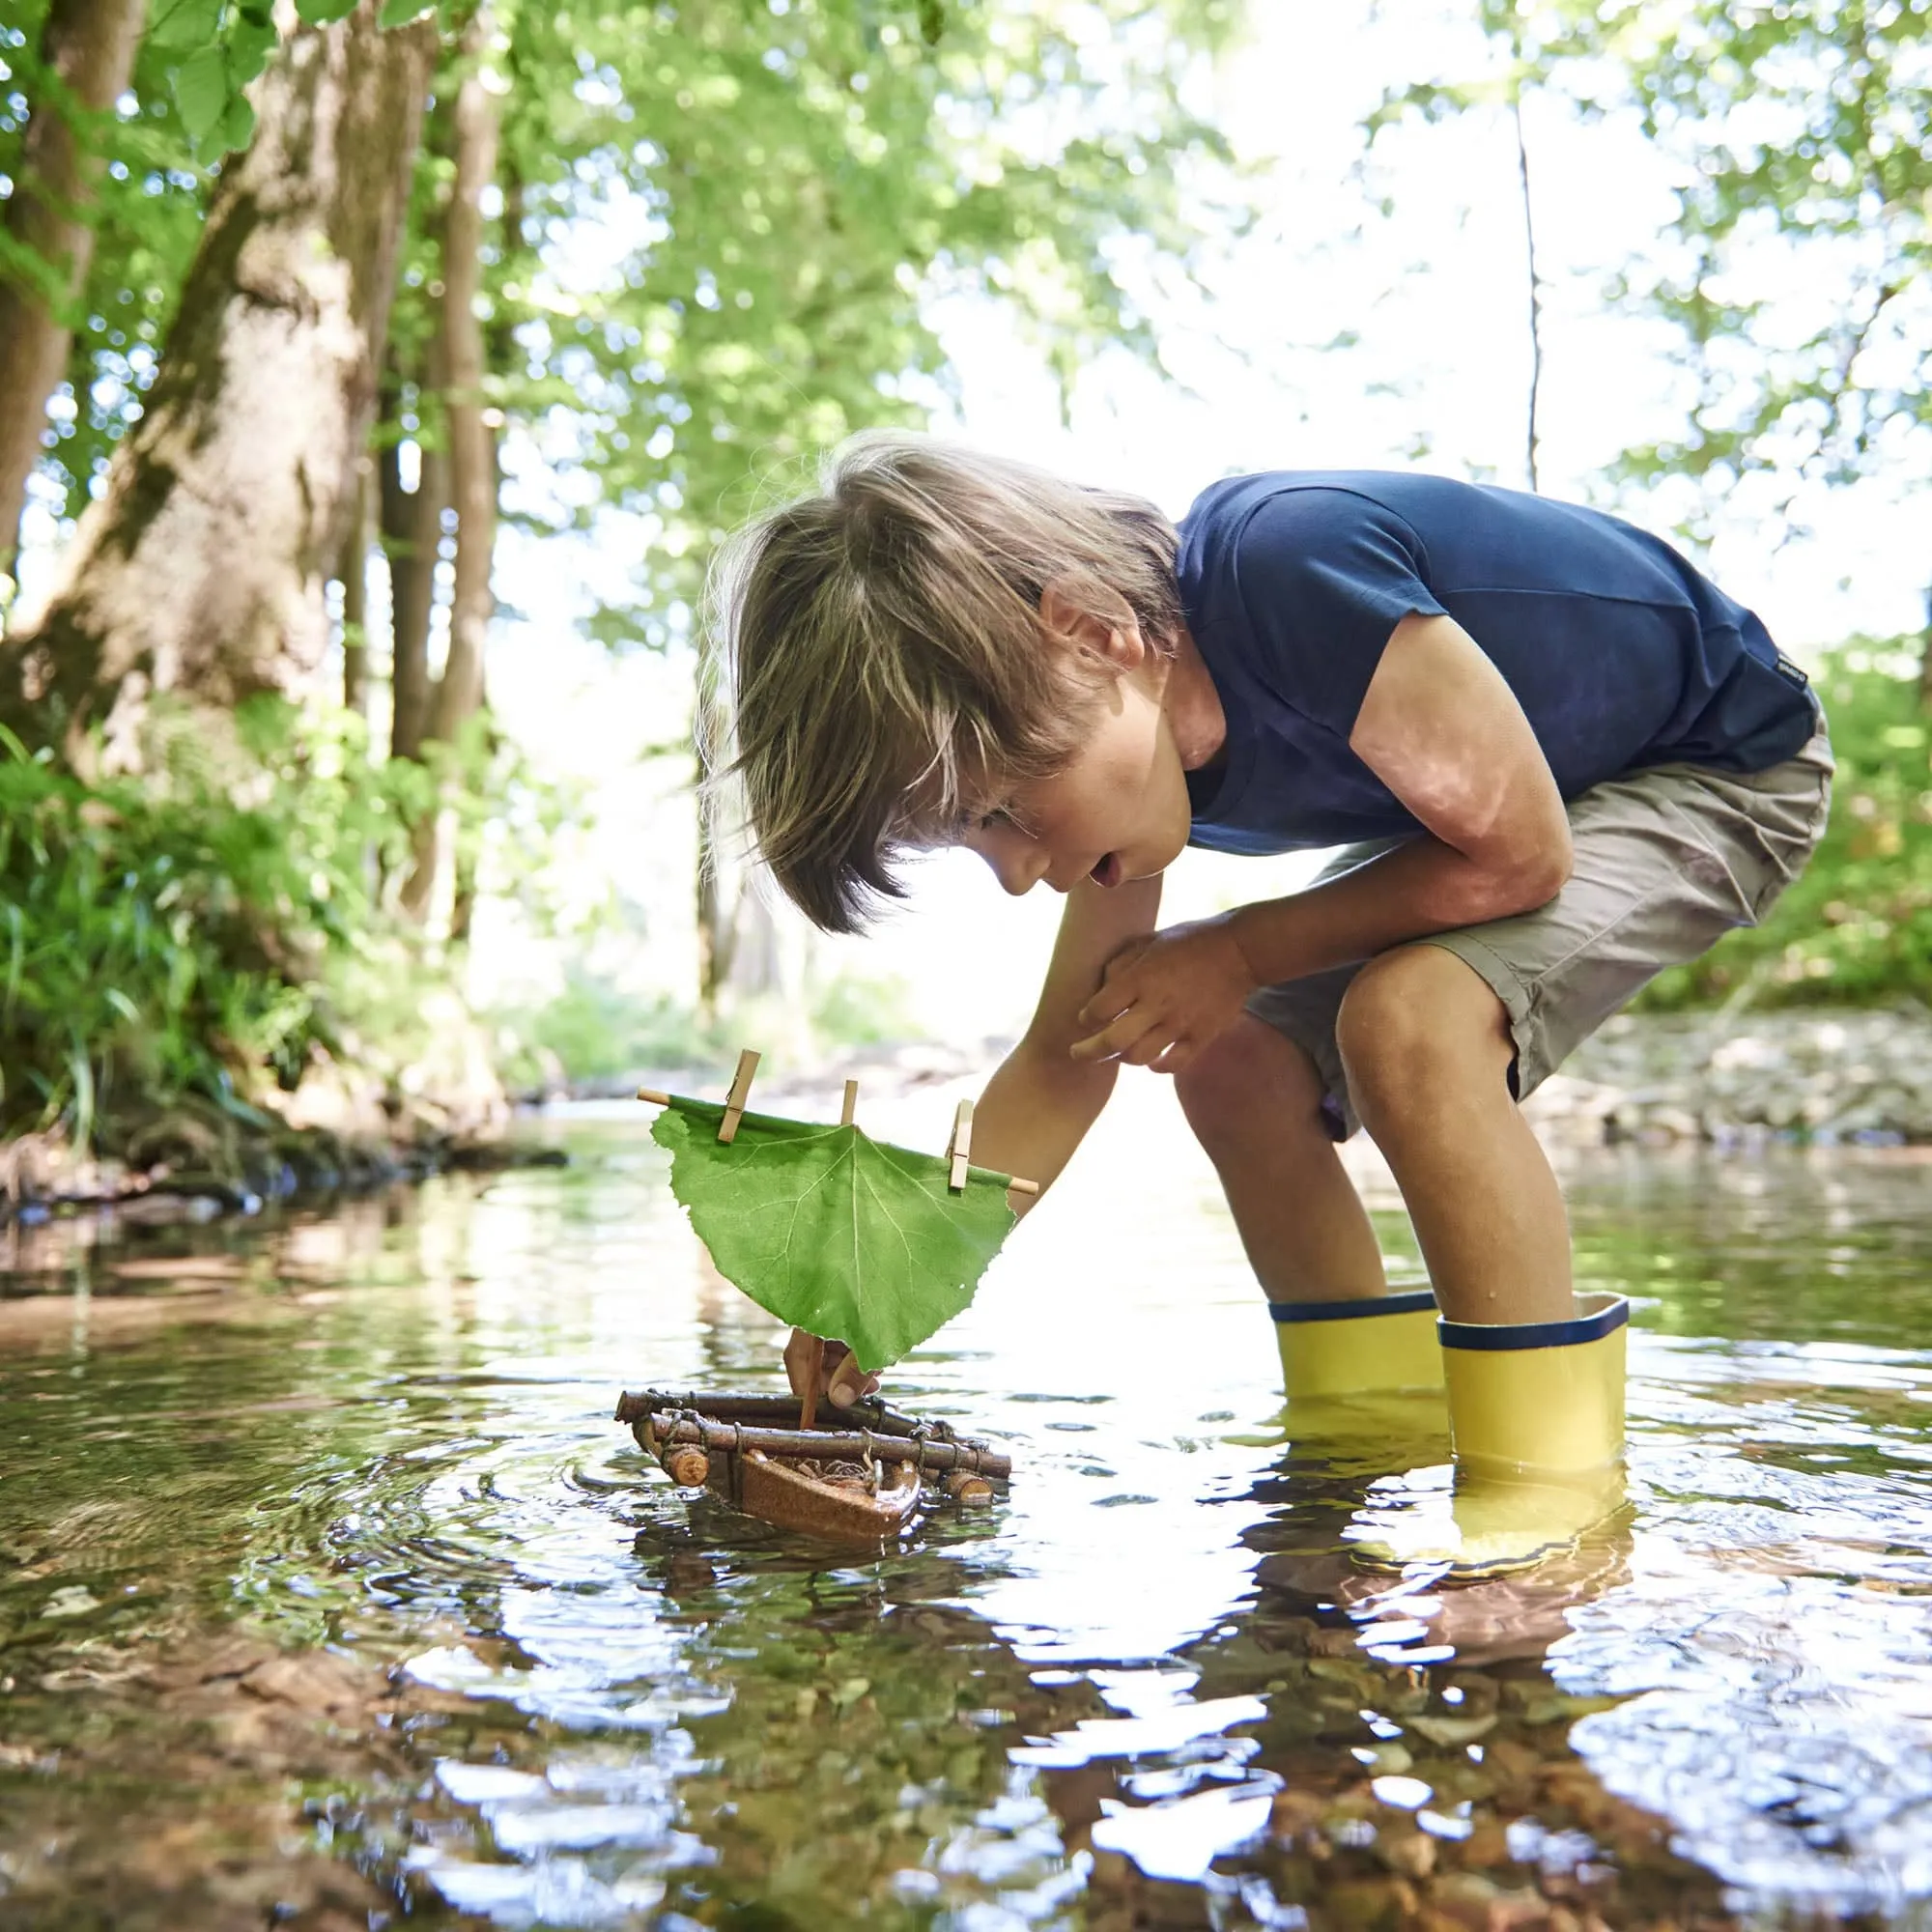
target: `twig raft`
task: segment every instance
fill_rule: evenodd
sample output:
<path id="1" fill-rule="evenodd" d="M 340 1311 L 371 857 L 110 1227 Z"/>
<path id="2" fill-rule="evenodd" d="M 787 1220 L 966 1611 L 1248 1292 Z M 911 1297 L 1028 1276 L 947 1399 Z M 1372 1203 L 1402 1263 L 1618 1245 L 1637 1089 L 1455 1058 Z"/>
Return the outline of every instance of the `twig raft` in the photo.
<path id="1" fill-rule="evenodd" d="M 795 1413 L 789 1398 L 741 1394 L 646 1392 L 622 1396 L 615 1419 L 630 1424 L 638 1441 L 682 1488 L 703 1486 L 748 1513 L 784 1528 L 873 1544 L 890 1541 L 911 1525 L 925 1495 L 924 1476 L 938 1476 L 948 1496 L 959 1503 L 984 1502 L 1010 1471 L 1010 1460 L 977 1440 L 958 1438 L 946 1424 L 918 1421 L 873 1400 L 855 1404 L 849 1415 L 858 1428 L 809 1431 L 778 1426 Z"/>

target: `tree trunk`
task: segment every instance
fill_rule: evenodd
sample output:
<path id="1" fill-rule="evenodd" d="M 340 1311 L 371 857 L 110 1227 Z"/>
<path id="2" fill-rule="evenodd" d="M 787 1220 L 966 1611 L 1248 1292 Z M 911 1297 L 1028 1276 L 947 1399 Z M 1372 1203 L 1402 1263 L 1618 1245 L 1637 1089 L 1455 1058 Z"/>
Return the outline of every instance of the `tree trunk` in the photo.
<path id="1" fill-rule="evenodd" d="M 399 449 L 402 375 L 392 367 L 384 386 L 390 432 L 384 436 L 381 461 L 381 524 L 391 584 L 392 685 L 391 756 L 419 759 L 430 693 L 428 643 L 435 607 L 436 572 L 441 538 L 441 518 L 448 499 L 447 463 L 441 449 L 429 446 L 441 432 L 429 437 L 423 415 L 434 404 L 433 368 L 425 365 L 418 383 L 418 475 L 414 492 L 403 489 Z"/>
<path id="2" fill-rule="evenodd" d="M 486 349 L 478 308 L 482 293 L 483 198 L 495 179 L 498 139 L 497 91 L 488 62 L 494 31 L 491 10 L 486 0 L 477 6 L 463 33 L 452 118 L 455 168 L 442 237 L 442 283 L 437 359 L 441 372 L 450 499 L 458 524 L 448 649 L 443 670 L 429 697 L 423 740 L 451 745 L 482 706 L 484 686 L 484 646 L 495 607 L 492 577 L 497 517 L 497 471 L 495 435 L 485 395 Z M 417 830 L 415 866 L 401 896 L 404 909 L 419 919 L 427 914 L 441 876 L 455 865 L 449 831 L 452 813 L 443 809 Z"/>
<path id="3" fill-rule="evenodd" d="M 499 115 L 494 77 L 485 66 L 493 31 L 491 8 L 480 3 L 462 36 L 465 71 L 454 100 L 455 173 L 444 229 L 440 343 L 451 500 L 458 522 L 448 656 L 430 707 L 427 736 L 449 744 L 482 705 L 485 636 L 495 609 L 492 582 L 497 482 L 495 432 L 485 395 L 486 353 L 478 307 L 482 293 L 483 200 L 496 176 Z"/>
<path id="4" fill-rule="evenodd" d="M 343 584 L 343 702 L 346 709 L 366 719 L 368 703 L 368 572 L 370 478 L 368 459 L 364 458 L 358 468 L 350 532 L 344 546 L 339 577 Z"/>
<path id="5" fill-rule="evenodd" d="M 1530 353 L 1525 429 L 1524 464 L 1527 487 L 1533 493 L 1540 491 L 1539 457 L 1539 418 L 1542 367 L 1542 311 L 1529 161 L 1524 129 L 1521 84 L 1518 78 L 1511 95 L 1525 247 L 1529 348 Z"/>
<path id="6" fill-rule="evenodd" d="M 72 309 L 84 293 L 96 237 L 86 210 L 99 161 L 88 131 L 73 125 L 76 117 L 104 114 L 128 87 L 144 22 L 145 0 L 53 0 L 43 32 L 39 61 L 53 84 L 33 104 L 13 192 L 6 205 L 4 230 L 12 248 L 30 250 L 42 270 L 42 285 L 0 280 L 0 574 L 12 575 L 28 480 L 40 454 L 47 399 L 66 372 Z"/>
<path id="7" fill-rule="evenodd" d="M 1928 588 L 1926 595 L 1927 621 L 1922 635 L 1918 695 L 1920 710 L 1932 715 L 1932 588 Z"/>
<path id="8" fill-rule="evenodd" d="M 716 797 L 706 788 L 706 781 L 723 761 L 729 726 L 721 672 L 714 649 L 701 638 L 696 665 L 693 735 L 697 791 L 696 864 L 696 908 L 699 1010 L 708 1017 L 715 1014 L 719 998 L 731 974 L 733 927 L 730 904 L 724 886 Z"/>
<path id="9" fill-rule="evenodd" d="M 298 28 L 259 85 L 256 137 L 220 179 L 145 413 L 114 458 L 104 495 L 84 516 L 45 612 L 0 655 L 0 715 L 37 742 L 61 744 L 71 763 L 92 765 L 89 733 L 101 729 L 111 766 L 138 765 L 151 696 L 165 692 L 201 707 L 227 708 L 255 694 L 309 686 L 327 643 L 323 587 L 337 562 L 351 514 L 356 465 L 367 444 L 422 103 L 437 41 L 433 21 L 384 33 L 369 0 L 351 16 L 327 28 Z"/>

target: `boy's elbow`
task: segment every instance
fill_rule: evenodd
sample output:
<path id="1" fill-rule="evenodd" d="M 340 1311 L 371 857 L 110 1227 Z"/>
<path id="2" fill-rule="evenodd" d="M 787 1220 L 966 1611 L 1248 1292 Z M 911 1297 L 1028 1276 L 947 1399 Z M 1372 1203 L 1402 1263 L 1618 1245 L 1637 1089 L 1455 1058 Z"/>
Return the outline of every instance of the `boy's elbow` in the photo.
<path id="1" fill-rule="evenodd" d="M 1509 893 L 1512 901 L 1510 913 L 1526 913 L 1541 909 L 1554 899 L 1571 878 L 1574 868 L 1574 850 L 1566 818 L 1557 834 L 1541 840 L 1511 867 Z"/>

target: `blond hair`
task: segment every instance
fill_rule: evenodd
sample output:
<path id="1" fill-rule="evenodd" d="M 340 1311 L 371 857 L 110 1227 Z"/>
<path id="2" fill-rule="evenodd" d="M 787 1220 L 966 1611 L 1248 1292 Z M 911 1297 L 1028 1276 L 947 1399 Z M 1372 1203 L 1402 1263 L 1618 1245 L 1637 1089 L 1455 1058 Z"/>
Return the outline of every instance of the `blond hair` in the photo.
<path id="1" fill-rule="evenodd" d="M 892 862 L 899 851 L 943 842 L 1004 789 L 1062 771 L 1085 737 L 1101 670 L 1048 637 L 1040 616 L 1041 594 L 1051 585 L 1078 611 L 1117 625 L 1130 613 L 1152 647 L 1168 651 L 1180 624 L 1174 527 L 1152 504 L 1130 495 L 1076 485 L 1032 467 L 909 433 L 873 432 L 854 438 L 828 458 L 817 490 L 758 518 L 728 542 L 713 570 L 710 619 L 729 666 L 736 752 L 731 764 L 761 856 L 784 893 L 822 929 L 854 932 L 884 899 L 904 896 Z"/>

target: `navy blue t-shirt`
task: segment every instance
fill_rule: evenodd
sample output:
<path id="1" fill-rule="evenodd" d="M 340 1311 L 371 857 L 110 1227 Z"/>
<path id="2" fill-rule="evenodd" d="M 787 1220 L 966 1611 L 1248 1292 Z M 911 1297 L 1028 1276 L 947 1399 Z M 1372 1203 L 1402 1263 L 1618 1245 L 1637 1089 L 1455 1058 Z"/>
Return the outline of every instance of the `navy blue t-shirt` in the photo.
<path id="1" fill-rule="evenodd" d="M 1406 614 L 1449 614 L 1473 638 L 1513 689 L 1566 798 L 1637 767 L 1680 760 L 1741 773 L 1765 769 L 1797 753 L 1816 726 L 1804 677 L 1781 659 L 1759 618 L 1716 589 L 1664 542 L 1600 512 L 1506 490 L 1423 475 L 1360 471 L 1284 471 L 1227 479 L 1205 490 L 1179 526 L 1179 585 L 1186 621 L 1220 695 L 1228 727 L 1223 758 L 1189 777 L 1194 845 L 1247 855 L 1415 833 L 1418 823 L 1348 747 L 1349 738 L 1389 636 Z"/>

